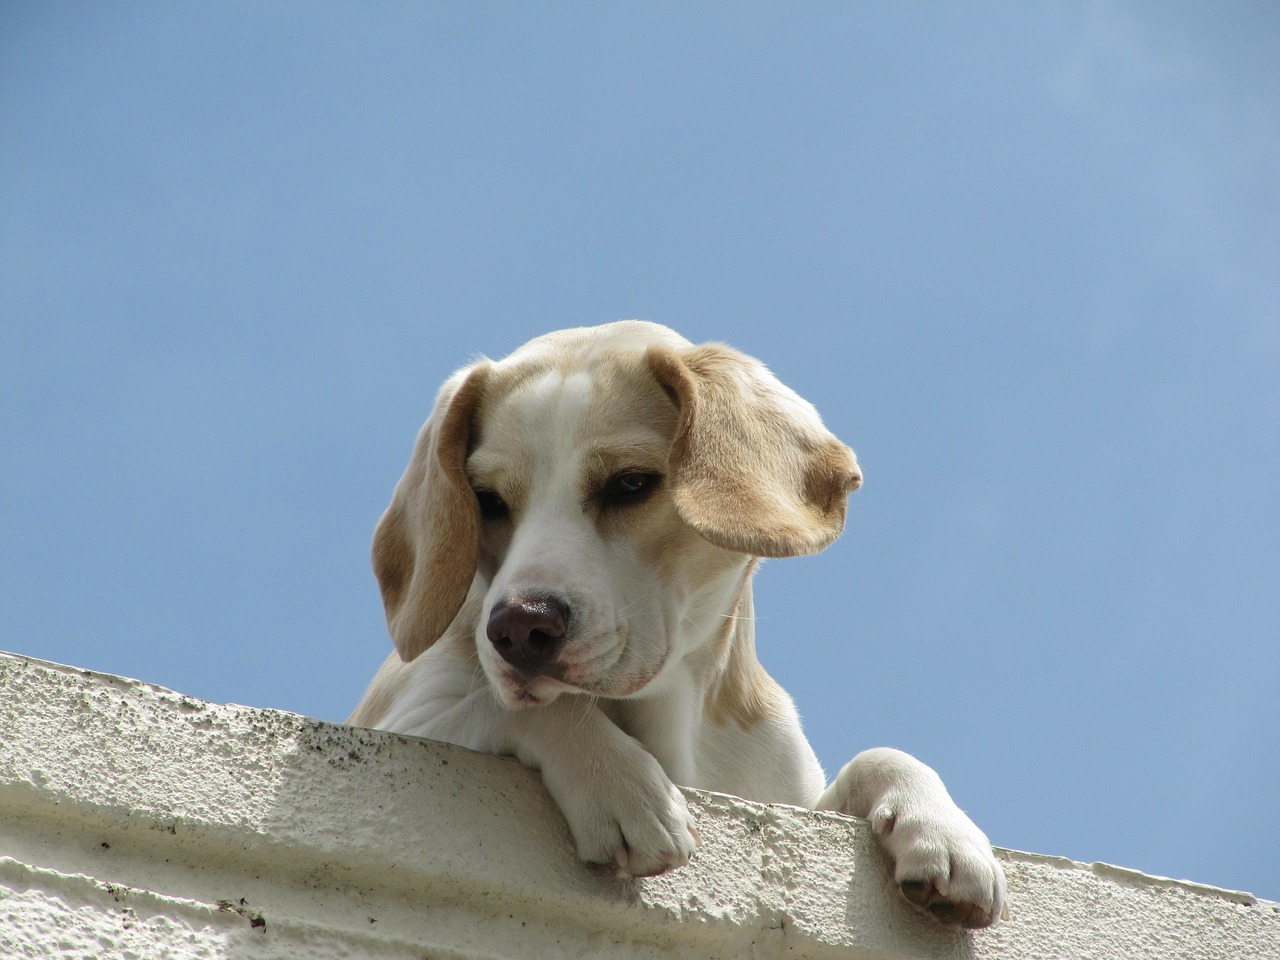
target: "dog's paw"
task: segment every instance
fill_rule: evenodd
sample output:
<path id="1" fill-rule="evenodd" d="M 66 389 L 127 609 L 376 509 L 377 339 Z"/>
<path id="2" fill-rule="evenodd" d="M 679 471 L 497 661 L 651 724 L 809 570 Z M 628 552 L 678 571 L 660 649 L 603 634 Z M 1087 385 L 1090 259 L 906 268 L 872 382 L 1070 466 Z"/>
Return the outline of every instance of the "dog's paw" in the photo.
<path id="1" fill-rule="evenodd" d="M 991 926 L 1005 911 L 1006 882 L 1002 868 L 993 853 L 986 835 L 955 805 L 920 804 L 910 796 L 885 797 L 870 816 L 873 828 L 894 863 L 894 877 L 906 899 L 944 923 L 973 929 Z"/>
<path id="2" fill-rule="evenodd" d="M 559 798 L 581 860 L 591 863 L 615 864 L 622 873 L 638 877 L 653 876 L 687 864 L 700 842 L 683 794 L 672 784 L 656 761 L 645 753 L 642 769 L 582 782 Z"/>

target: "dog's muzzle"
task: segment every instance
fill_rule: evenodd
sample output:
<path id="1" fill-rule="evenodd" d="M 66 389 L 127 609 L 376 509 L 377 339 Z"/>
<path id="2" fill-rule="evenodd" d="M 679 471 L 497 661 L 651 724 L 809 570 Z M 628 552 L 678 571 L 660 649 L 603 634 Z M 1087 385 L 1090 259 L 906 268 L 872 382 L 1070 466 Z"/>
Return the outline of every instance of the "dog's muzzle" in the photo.
<path id="1" fill-rule="evenodd" d="M 486 628 L 487 637 L 501 658 L 525 677 L 556 676 L 563 671 L 557 657 L 565 644 L 570 612 L 568 605 L 553 595 L 508 597 L 493 606 Z"/>

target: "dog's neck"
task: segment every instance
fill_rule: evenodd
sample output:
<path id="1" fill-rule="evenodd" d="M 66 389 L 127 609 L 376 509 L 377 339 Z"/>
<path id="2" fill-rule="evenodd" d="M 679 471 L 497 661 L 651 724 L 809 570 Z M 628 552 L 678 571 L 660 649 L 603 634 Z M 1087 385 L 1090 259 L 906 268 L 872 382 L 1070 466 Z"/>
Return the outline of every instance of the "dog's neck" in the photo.
<path id="1" fill-rule="evenodd" d="M 786 696 L 757 661 L 754 640 L 754 616 L 751 581 L 759 561 L 753 559 L 735 574 L 737 588 L 728 590 L 729 600 L 717 615 L 714 633 L 705 638 L 697 638 L 681 661 L 673 665 L 653 695 L 625 700 L 601 701 L 600 705 L 623 729 L 645 745 L 677 783 L 696 784 L 695 751 L 699 731 L 707 724 L 722 726 L 735 724 L 745 730 L 778 713 L 778 698 Z"/>
<path id="2" fill-rule="evenodd" d="M 729 615 L 724 637 L 719 643 L 713 669 L 708 678 L 703 699 L 703 708 L 708 720 L 719 725 L 734 723 L 747 730 L 766 718 L 777 714 L 777 701 L 781 691 L 757 660 L 755 644 L 755 623 L 751 581 L 760 561 L 753 559 L 745 570 L 735 606 Z"/>

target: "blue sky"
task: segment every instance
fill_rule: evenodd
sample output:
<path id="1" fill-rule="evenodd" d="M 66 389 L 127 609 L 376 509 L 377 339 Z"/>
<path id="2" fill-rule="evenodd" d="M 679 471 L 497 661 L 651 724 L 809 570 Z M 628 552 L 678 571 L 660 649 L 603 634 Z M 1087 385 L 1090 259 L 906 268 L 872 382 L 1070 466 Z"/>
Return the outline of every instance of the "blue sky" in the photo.
<path id="1" fill-rule="evenodd" d="M 98 4 L 0 4 L 0 648 L 154 682 L 192 695 L 344 719 L 389 645 L 368 557 L 369 540 L 441 379 L 478 353 L 501 355 L 547 329 L 639 316 L 752 352 L 816 405 L 866 468 L 843 539 L 821 556 L 768 563 L 756 587 L 762 660 L 793 694 L 828 771 L 867 745 L 897 744 L 933 764 L 995 843 L 1280 896 L 1280 373 L 1280 8 L 1271 3 L 913 4 Z"/>

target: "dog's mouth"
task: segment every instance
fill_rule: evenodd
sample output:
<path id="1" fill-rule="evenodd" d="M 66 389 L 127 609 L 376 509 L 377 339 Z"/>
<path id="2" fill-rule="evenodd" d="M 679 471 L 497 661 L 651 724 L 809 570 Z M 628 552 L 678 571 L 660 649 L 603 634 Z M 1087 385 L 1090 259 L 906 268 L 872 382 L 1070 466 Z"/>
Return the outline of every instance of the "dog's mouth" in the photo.
<path id="1" fill-rule="evenodd" d="M 498 685 L 499 696 L 506 706 L 517 709 L 528 707 L 544 706 L 556 700 L 561 694 L 570 693 L 580 694 L 588 692 L 580 688 L 548 676 L 525 677 L 512 673 L 506 678 L 504 683 Z"/>
<path id="2" fill-rule="evenodd" d="M 663 671 L 672 654 L 669 644 L 653 641 L 636 646 L 630 626 L 623 621 L 607 632 L 582 634 L 567 639 L 562 650 L 556 650 L 551 656 L 525 659 L 505 654 L 495 643 L 479 637 L 482 666 L 492 689 L 499 701 L 509 709 L 544 706 L 566 694 L 607 699 L 627 699 L 640 696 Z"/>
<path id="3" fill-rule="evenodd" d="M 500 682 L 494 684 L 503 703 L 512 708 L 534 707 L 549 704 L 565 693 L 612 699 L 626 699 L 640 694 L 660 672 L 665 662 L 665 658 L 644 670 L 627 672 L 616 676 L 581 678 L 574 676 L 572 671 L 561 672 L 558 676 L 538 675 L 530 677 L 514 670 L 509 670 Z"/>

